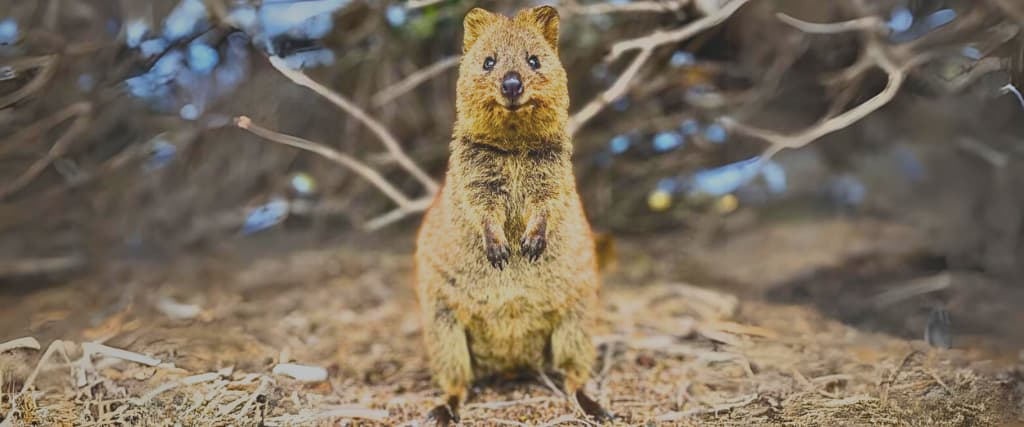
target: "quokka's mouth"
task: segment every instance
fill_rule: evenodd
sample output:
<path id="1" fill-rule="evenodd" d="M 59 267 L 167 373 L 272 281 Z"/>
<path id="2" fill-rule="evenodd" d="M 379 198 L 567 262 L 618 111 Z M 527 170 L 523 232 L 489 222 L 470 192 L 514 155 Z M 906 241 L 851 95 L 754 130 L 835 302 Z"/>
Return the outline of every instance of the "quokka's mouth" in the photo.
<path id="1" fill-rule="evenodd" d="M 530 100 L 525 102 L 509 103 L 502 103 L 501 106 L 505 109 L 510 112 L 515 112 L 526 109 L 533 106 L 533 104 Z"/>

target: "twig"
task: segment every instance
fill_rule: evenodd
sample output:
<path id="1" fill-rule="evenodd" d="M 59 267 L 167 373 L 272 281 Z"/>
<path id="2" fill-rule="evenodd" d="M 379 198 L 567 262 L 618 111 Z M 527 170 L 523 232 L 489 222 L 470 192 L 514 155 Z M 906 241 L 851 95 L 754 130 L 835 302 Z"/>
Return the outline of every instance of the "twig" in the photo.
<path id="1" fill-rule="evenodd" d="M 141 406 L 146 404 L 155 397 L 170 390 L 183 385 L 193 385 L 216 380 L 224 375 L 220 372 L 211 372 L 207 373 L 194 375 L 165 383 L 151 390 L 140 397 L 132 400 L 133 404 Z"/>
<path id="2" fill-rule="evenodd" d="M 468 409 L 473 409 L 477 408 L 486 409 L 499 409 L 516 406 L 525 405 L 531 405 L 537 403 L 548 402 L 554 400 L 549 397 L 535 397 L 537 398 L 532 398 L 508 401 L 484 402 L 469 404 L 465 406 Z"/>
<path id="3" fill-rule="evenodd" d="M 0 353 L 23 348 L 33 349 L 38 351 L 41 347 L 39 342 L 34 337 L 24 337 L 12 340 L 0 344 Z"/>
<path id="4" fill-rule="evenodd" d="M 842 399 L 827 401 L 823 403 L 823 406 L 830 407 L 838 407 L 852 405 L 865 402 L 875 401 L 879 399 L 864 395 L 854 396 Z"/>
<path id="5" fill-rule="evenodd" d="M 60 352 L 64 352 L 63 341 L 59 340 L 53 340 L 41 357 L 33 371 L 25 381 L 19 394 L 22 394 L 28 391 L 34 384 L 36 378 L 47 361 L 52 357 L 53 353 L 60 351 Z"/>
<path id="6" fill-rule="evenodd" d="M 75 120 L 71 125 L 52 146 L 48 153 L 31 165 L 23 173 L 6 185 L 0 188 L 0 200 L 1 200 L 22 189 L 30 183 L 49 166 L 51 162 L 64 154 L 70 144 L 83 132 L 87 129 L 89 114 L 92 110 L 92 105 L 87 102 L 73 104 L 67 108 L 74 112 Z"/>
<path id="7" fill-rule="evenodd" d="M 900 65 L 893 63 L 879 45 L 875 43 L 868 43 L 866 55 L 887 73 L 888 79 L 885 88 L 878 94 L 861 104 L 841 114 L 825 119 L 814 126 L 797 133 L 787 135 L 771 130 L 753 127 L 741 123 L 730 117 L 723 118 L 722 123 L 728 128 L 742 134 L 767 141 L 770 145 L 761 158 L 768 159 L 784 149 L 793 149 L 803 147 L 824 136 L 846 128 L 886 105 L 895 97 L 906 78 L 906 70 L 917 63 L 911 61 L 906 64 Z"/>
<path id="8" fill-rule="evenodd" d="M 350 169 L 366 179 L 400 207 L 408 207 L 412 202 L 401 191 L 396 188 L 375 170 L 356 159 L 348 155 L 323 145 L 300 138 L 270 130 L 257 125 L 247 116 L 240 116 L 235 119 L 235 125 L 238 127 L 270 141 L 309 151 Z"/>
<path id="9" fill-rule="evenodd" d="M 123 360 L 137 363 L 152 367 L 161 364 L 160 360 L 137 353 L 92 342 L 85 342 L 80 345 L 86 355 L 92 355 L 99 354 Z"/>
<path id="10" fill-rule="evenodd" d="M 999 151 L 982 142 L 970 137 L 961 138 L 957 143 L 957 147 L 967 152 L 976 156 L 996 169 L 1002 169 L 1006 167 L 1011 159 L 1009 155 Z"/>
<path id="11" fill-rule="evenodd" d="M 632 39 L 616 42 L 611 49 L 608 60 L 614 61 L 627 51 L 652 49 L 666 44 L 678 42 L 692 37 L 705 30 L 720 24 L 730 17 L 739 9 L 751 0 L 732 0 L 713 12 L 694 21 L 683 27 L 670 31 L 658 30 L 648 35 Z"/>
<path id="12" fill-rule="evenodd" d="M 874 299 L 874 306 L 879 309 L 884 308 L 913 297 L 950 288 L 953 282 L 951 274 L 947 272 L 932 276 L 917 279 L 906 285 L 894 288 L 877 295 Z"/>
<path id="13" fill-rule="evenodd" d="M 710 307 L 721 317 L 730 317 L 734 315 L 739 305 L 739 299 L 734 295 L 683 283 L 675 283 L 668 286 L 671 293 L 688 301 L 695 301 L 702 305 Z"/>
<path id="14" fill-rule="evenodd" d="M 326 380 L 328 376 L 328 372 L 325 368 L 317 366 L 312 366 L 289 363 L 279 363 L 273 368 L 272 373 L 276 375 L 282 375 L 290 377 L 301 382 L 320 382 Z"/>
<path id="15" fill-rule="evenodd" d="M 77 269 L 85 265 L 85 258 L 80 255 L 70 255 L 68 256 L 45 258 L 21 259 L 0 262 L 0 277 L 8 277 L 31 276 L 45 274 L 54 274 Z"/>
<path id="16" fill-rule="evenodd" d="M 878 31 L 886 29 L 883 19 L 876 16 L 870 16 L 846 21 L 831 23 L 814 23 L 801 20 L 793 17 L 784 13 L 777 13 L 776 17 L 783 22 L 793 27 L 806 33 L 817 34 L 836 34 L 853 31 L 873 30 Z"/>
<path id="17" fill-rule="evenodd" d="M 498 425 L 504 425 L 520 427 L 531 427 L 530 424 L 509 420 L 500 419 L 493 419 L 490 421 Z"/>
<path id="18" fill-rule="evenodd" d="M 933 369 L 925 368 L 925 372 L 938 384 L 951 396 L 954 394 L 952 390 L 941 378 Z"/>
<path id="19" fill-rule="evenodd" d="M 566 15 L 603 15 L 617 13 L 627 13 L 642 12 L 659 13 L 676 11 L 680 10 L 690 4 L 691 0 L 669 0 L 665 1 L 644 1 L 622 2 L 611 2 L 581 5 L 576 1 L 569 1 L 563 8 Z"/>
<path id="20" fill-rule="evenodd" d="M 346 418 L 356 418 L 373 420 L 377 421 L 381 421 L 385 419 L 389 416 L 389 412 L 386 410 L 375 410 L 367 408 L 351 407 L 339 407 L 336 408 L 325 410 L 317 414 L 317 418 L 341 417 Z"/>
<path id="21" fill-rule="evenodd" d="M 879 37 L 884 28 L 880 29 L 881 18 L 869 17 L 835 23 L 821 24 L 809 23 L 779 13 L 779 18 L 788 24 L 805 31 L 813 33 L 832 34 L 858 30 L 868 32 L 863 53 L 854 64 L 830 80 L 834 82 L 846 82 L 856 79 L 873 67 L 878 67 L 887 74 L 887 83 L 883 90 L 868 100 L 844 112 L 836 114 L 833 110 L 814 126 L 793 134 L 784 134 L 771 130 L 749 126 L 729 117 L 722 118 L 722 124 L 737 133 L 765 140 L 769 145 L 762 155 L 762 159 L 768 159 L 782 150 L 802 147 L 824 136 L 846 128 L 857 122 L 891 102 L 898 93 L 906 79 L 909 70 L 936 57 L 936 52 L 928 52 L 910 57 L 911 52 L 908 45 L 890 52 Z"/>
<path id="22" fill-rule="evenodd" d="M 982 77 L 991 73 L 1004 70 L 1006 66 L 1001 58 L 989 57 L 981 60 L 972 66 L 970 70 L 946 82 L 942 82 L 943 89 L 951 93 L 955 93 L 959 92 Z"/>
<path id="23" fill-rule="evenodd" d="M 561 398 L 564 399 L 566 398 L 566 394 L 556 386 L 547 374 L 541 368 L 538 372 L 539 378 L 544 385 Z"/>
<path id="24" fill-rule="evenodd" d="M 298 85 L 306 87 L 327 99 L 365 125 L 376 135 L 399 164 L 423 184 L 429 194 L 435 194 L 440 186 L 408 157 L 395 137 L 382 125 L 349 100 L 340 94 L 318 83 L 310 78 L 303 72 L 289 68 L 283 59 L 275 56 L 270 58 L 270 63 L 283 75 Z"/>
<path id="25" fill-rule="evenodd" d="M 405 94 L 414 89 L 424 82 L 459 64 L 459 56 L 450 56 L 434 63 L 411 74 L 400 81 L 385 88 L 376 93 L 371 99 L 372 104 L 375 108 L 379 108 L 385 104 Z"/>
<path id="26" fill-rule="evenodd" d="M 637 55 L 619 78 L 607 89 L 593 99 L 576 113 L 571 116 L 567 125 L 567 131 L 570 135 L 574 135 L 584 124 L 595 116 L 609 104 L 613 102 L 625 94 L 628 89 L 630 84 L 641 68 L 650 57 L 654 48 L 643 50 Z"/>
<path id="27" fill-rule="evenodd" d="M 890 389 L 901 372 L 907 367 L 914 356 L 915 356 L 921 353 L 917 350 L 913 350 L 903 358 L 902 362 L 897 367 L 890 375 L 888 378 L 880 383 L 880 400 L 883 406 L 887 403 Z"/>
<path id="28" fill-rule="evenodd" d="M 433 201 L 433 197 L 424 197 L 411 201 L 408 205 L 399 207 L 391 211 L 381 215 L 363 224 L 363 228 L 368 231 L 375 231 L 387 226 L 404 218 L 409 215 L 424 211 L 430 206 Z"/>
<path id="29" fill-rule="evenodd" d="M 836 399 L 839 397 L 834 394 L 820 388 L 814 384 L 809 380 L 800 372 L 798 368 L 794 367 L 792 369 L 793 376 L 797 379 L 797 381 L 807 389 L 816 393 L 820 394 L 825 397 L 832 399 Z"/>
<path id="30" fill-rule="evenodd" d="M 43 134 L 48 130 L 67 120 L 84 113 L 85 112 L 84 103 L 77 103 L 68 106 L 19 130 L 0 145 L 0 156 L 12 151 L 23 142 L 28 141 Z"/>
<path id="31" fill-rule="evenodd" d="M 1000 92 L 1004 94 L 1012 93 L 1016 98 L 1023 109 L 1024 107 L 1024 97 L 1021 93 L 1012 83 L 1009 83 L 1000 88 Z"/>
<path id="32" fill-rule="evenodd" d="M 25 381 L 20 391 L 15 396 L 11 397 L 10 401 L 15 402 L 34 385 L 34 383 L 44 364 L 51 358 L 53 353 L 59 351 L 64 352 L 62 340 L 54 340 L 48 347 L 41 357 L 33 371 Z M 17 408 L 13 404 L 8 413 L 3 416 L 3 421 L 0 421 L 0 427 L 13 427 L 14 418 L 12 415 Z"/>
<path id="33" fill-rule="evenodd" d="M 717 413 L 727 411 L 745 406 L 753 402 L 758 399 L 759 395 L 755 393 L 742 398 L 735 402 L 730 402 L 717 405 L 710 408 L 700 408 L 684 411 L 673 411 L 656 417 L 654 421 L 663 422 L 667 422 L 678 421 L 690 417 L 710 413 Z"/>
<path id="34" fill-rule="evenodd" d="M 627 52 L 635 50 L 640 51 L 627 68 L 611 86 L 589 102 L 571 117 L 567 126 L 567 132 L 573 136 L 583 125 L 599 113 L 608 105 L 624 95 L 641 68 L 651 56 L 656 48 L 666 44 L 678 42 L 691 37 L 707 29 L 718 25 L 726 20 L 750 0 L 733 0 L 712 13 L 698 19 L 681 28 L 670 31 L 658 30 L 646 36 L 617 42 L 612 46 L 610 54 L 606 57 L 606 62 L 614 61 Z"/>
<path id="35" fill-rule="evenodd" d="M 406 10 L 414 10 L 428 7 L 437 4 L 444 2 L 446 0 L 409 0 L 405 6 Z"/>
<path id="36" fill-rule="evenodd" d="M 1021 4 L 1012 0 L 993 0 L 994 3 L 1008 15 L 1020 22 L 1024 22 L 1024 8 L 1021 7 Z"/>
<path id="37" fill-rule="evenodd" d="M 375 410 L 363 407 L 353 406 L 341 406 L 309 414 L 287 415 L 270 418 L 265 420 L 265 425 L 269 426 L 286 425 L 311 425 L 317 420 L 328 418 L 340 417 L 345 418 L 358 418 L 379 421 L 386 419 L 389 415 L 388 410 Z"/>
<path id="38" fill-rule="evenodd" d="M 591 426 L 595 425 L 595 424 L 586 420 L 580 419 L 575 416 L 571 414 L 568 414 L 558 417 L 538 426 L 539 427 L 551 427 L 561 425 L 564 423 L 568 423 L 570 422 L 580 424 L 587 426 Z"/>
<path id="39" fill-rule="evenodd" d="M 49 55 L 23 59 L 13 64 L 9 65 L 14 71 L 39 68 L 39 70 L 36 75 L 27 84 L 4 97 L 0 98 L 0 110 L 16 103 L 38 90 L 48 82 L 56 73 L 59 55 L 53 55 Z"/>
<path id="40" fill-rule="evenodd" d="M 261 377 L 260 383 L 251 395 L 245 398 L 245 402 L 241 409 L 239 413 L 239 417 L 244 416 L 244 414 L 248 414 L 251 407 L 258 399 L 259 397 L 264 391 L 269 386 L 270 382 L 267 377 Z"/>

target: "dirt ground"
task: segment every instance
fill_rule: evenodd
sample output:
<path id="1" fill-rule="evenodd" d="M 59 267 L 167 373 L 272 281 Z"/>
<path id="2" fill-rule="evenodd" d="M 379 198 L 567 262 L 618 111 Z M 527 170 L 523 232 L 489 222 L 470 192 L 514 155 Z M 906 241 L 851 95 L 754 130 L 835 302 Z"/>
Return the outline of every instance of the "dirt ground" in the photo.
<path id="1" fill-rule="evenodd" d="M 951 272 L 920 251 L 924 240 L 908 227 L 876 220 L 833 218 L 798 224 L 769 224 L 707 246 L 683 234 L 618 239 L 615 263 L 605 279 L 603 309 L 595 339 L 600 358 L 590 391 L 626 425 L 870 425 L 979 426 L 1018 424 L 1024 415 L 1024 384 L 1021 380 L 1024 312 L 1015 305 L 1024 295 L 1003 283 L 967 272 Z M 394 231 L 392 236 L 353 236 L 328 247 L 285 252 L 257 237 L 217 255 L 179 259 L 170 264 L 138 261 L 31 293 L 6 290 L 0 296 L 0 344 L 21 337 L 35 337 L 42 350 L 23 348 L 0 352 L 0 413 L 10 425 L 412 425 L 441 398 L 427 371 L 411 282 L 411 233 Z M 463 425 L 587 425 L 555 390 L 533 375 L 518 379 L 485 381 L 475 388 L 463 415 Z M 953 350 L 933 349 L 921 340 L 932 306 L 943 305 L 952 315 Z M 327 369 L 326 381 L 303 382 L 274 372 L 276 364 L 287 362 Z"/>

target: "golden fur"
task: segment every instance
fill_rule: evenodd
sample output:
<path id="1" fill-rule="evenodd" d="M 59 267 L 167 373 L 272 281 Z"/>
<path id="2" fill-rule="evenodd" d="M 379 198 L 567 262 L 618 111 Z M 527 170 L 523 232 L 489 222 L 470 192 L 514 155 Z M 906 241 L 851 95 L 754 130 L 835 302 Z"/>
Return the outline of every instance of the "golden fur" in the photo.
<path id="1" fill-rule="evenodd" d="M 457 118 L 444 188 L 426 214 L 417 239 L 416 283 L 422 314 L 425 342 L 434 376 L 454 407 L 463 400 L 473 379 L 519 369 L 554 369 L 564 374 L 566 391 L 572 396 L 589 379 L 595 354 L 587 329 L 597 308 L 598 277 L 593 238 L 577 192 L 571 164 L 572 143 L 565 130 L 569 105 L 566 75 L 557 54 L 558 16 L 554 8 L 544 6 L 522 11 L 512 19 L 475 8 L 466 16 L 464 48 L 457 89 Z M 521 75 L 524 87 L 520 109 L 510 110 L 498 89 L 503 75 L 513 70 Z M 532 54 L 538 58 L 541 66 L 534 71 L 527 61 Z M 488 56 L 497 60 L 489 72 L 482 65 Z"/>

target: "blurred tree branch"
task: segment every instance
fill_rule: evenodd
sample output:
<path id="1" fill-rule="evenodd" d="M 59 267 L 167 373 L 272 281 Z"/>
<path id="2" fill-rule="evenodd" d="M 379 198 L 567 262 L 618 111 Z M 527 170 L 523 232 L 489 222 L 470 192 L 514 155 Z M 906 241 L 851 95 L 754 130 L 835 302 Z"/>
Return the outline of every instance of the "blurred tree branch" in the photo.
<path id="1" fill-rule="evenodd" d="M 413 200 L 391 184 L 385 177 L 369 166 L 353 157 L 323 145 L 267 129 L 254 124 L 250 118 L 243 116 L 236 118 L 234 125 L 271 141 L 313 152 L 350 169 L 367 180 L 399 207 L 363 225 L 365 229 L 376 230 L 401 219 L 408 215 L 424 211 L 430 205 L 440 186 L 422 170 L 403 150 L 395 137 L 382 125 L 342 95 L 314 81 L 300 71 L 292 70 L 279 57 L 271 57 L 270 62 L 280 73 L 298 85 L 306 87 L 327 99 L 371 129 L 378 137 L 398 164 L 419 180 L 427 190 L 427 194 L 420 198 Z M 393 98 L 458 62 L 456 57 L 451 57 L 428 68 L 428 72 L 416 73 L 399 83 L 398 88 L 389 95 L 385 89 L 384 96 Z"/>
<path id="2" fill-rule="evenodd" d="M 582 126 L 598 114 L 608 105 L 627 93 L 632 82 L 641 68 L 651 56 L 655 49 L 667 44 L 676 43 L 696 35 L 723 22 L 731 16 L 750 0 L 732 0 L 711 13 L 692 22 L 681 28 L 669 31 L 657 30 L 649 35 L 617 42 L 612 46 L 610 54 L 606 57 L 605 62 L 609 63 L 615 61 L 627 52 L 635 50 L 639 52 L 626 69 L 615 81 L 612 85 L 586 104 L 578 111 L 571 116 L 567 128 L 568 133 L 572 135 L 576 134 Z"/>
<path id="3" fill-rule="evenodd" d="M 417 71 L 411 74 L 400 81 L 379 91 L 373 96 L 372 101 L 373 106 L 378 108 L 414 89 L 421 84 L 451 68 L 456 67 L 459 63 L 459 56 L 449 56 Z"/>
<path id="4" fill-rule="evenodd" d="M 26 84 L 17 90 L 0 99 L 0 109 L 6 108 L 24 99 L 45 86 L 48 81 L 53 78 L 56 73 L 57 69 L 59 55 L 55 54 L 25 58 L 16 61 L 10 64 L 0 67 L 15 75 L 21 72 L 35 69 L 39 70 L 35 76 Z"/>
<path id="5" fill-rule="evenodd" d="M 620 3 L 601 3 L 581 5 L 577 0 L 568 0 L 562 8 L 565 15 L 602 15 L 615 13 L 642 12 L 658 13 L 678 11 L 692 3 L 691 0 L 642 1 L 636 1 Z"/>
<path id="6" fill-rule="evenodd" d="M 285 77 L 297 84 L 308 88 L 330 101 L 357 120 L 365 125 L 376 135 L 399 164 L 413 176 L 420 181 L 430 195 L 436 193 L 439 187 L 436 181 L 423 171 L 405 152 L 398 141 L 384 126 L 342 95 L 310 79 L 305 73 L 290 69 L 281 58 L 275 56 L 270 58 L 270 63 Z"/>
<path id="7" fill-rule="evenodd" d="M 43 119 L 44 123 L 56 125 L 64 120 L 74 117 L 74 120 L 68 129 L 56 140 L 47 154 L 33 163 L 25 171 L 12 181 L 0 187 L 0 201 L 28 185 L 56 159 L 63 155 L 71 143 L 82 133 L 87 129 L 92 108 L 91 104 L 87 102 L 81 102 L 72 105 L 57 113 L 51 118 Z M 52 118 L 63 119 L 58 121 Z"/>
<path id="8" fill-rule="evenodd" d="M 843 108 L 853 92 L 844 92 L 846 96 L 840 96 L 828 113 L 813 126 L 794 133 L 784 134 L 771 130 L 747 125 L 729 116 L 722 119 L 723 124 L 735 132 L 767 141 L 769 145 L 761 157 L 766 160 L 783 150 L 803 147 L 824 136 L 848 127 L 883 107 L 894 99 L 907 79 L 909 71 L 939 56 L 939 50 L 930 50 L 918 53 L 914 48 L 925 44 L 927 37 L 906 45 L 894 46 L 884 43 L 890 32 L 882 17 L 870 16 L 834 23 L 811 23 L 782 14 L 777 14 L 780 20 L 804 32 L 812 34 L 835 34 L 857 31 L 862 32 L 865 43 L 860 56 L 856 62 L 830 79 L 834 83 L 857 84 L 870 69 L 878 68 L 885 72 L 887 80 L 884 90 L 862 103 L 843 112 Z"/>
<path id="9" fill-rule="evenodd" d="M 235 119 L 235 126 L 268 140 L 315 153 L 325 158 L 354 171 L 378 188 L 382 193 L 401 207 L 408 207 L 412 201 L 389 182 L 378 172 L 355 158 L 326 146 L 293 136 L 273 131 L 255 124 L 249 117 L 242 116 Z"/>

